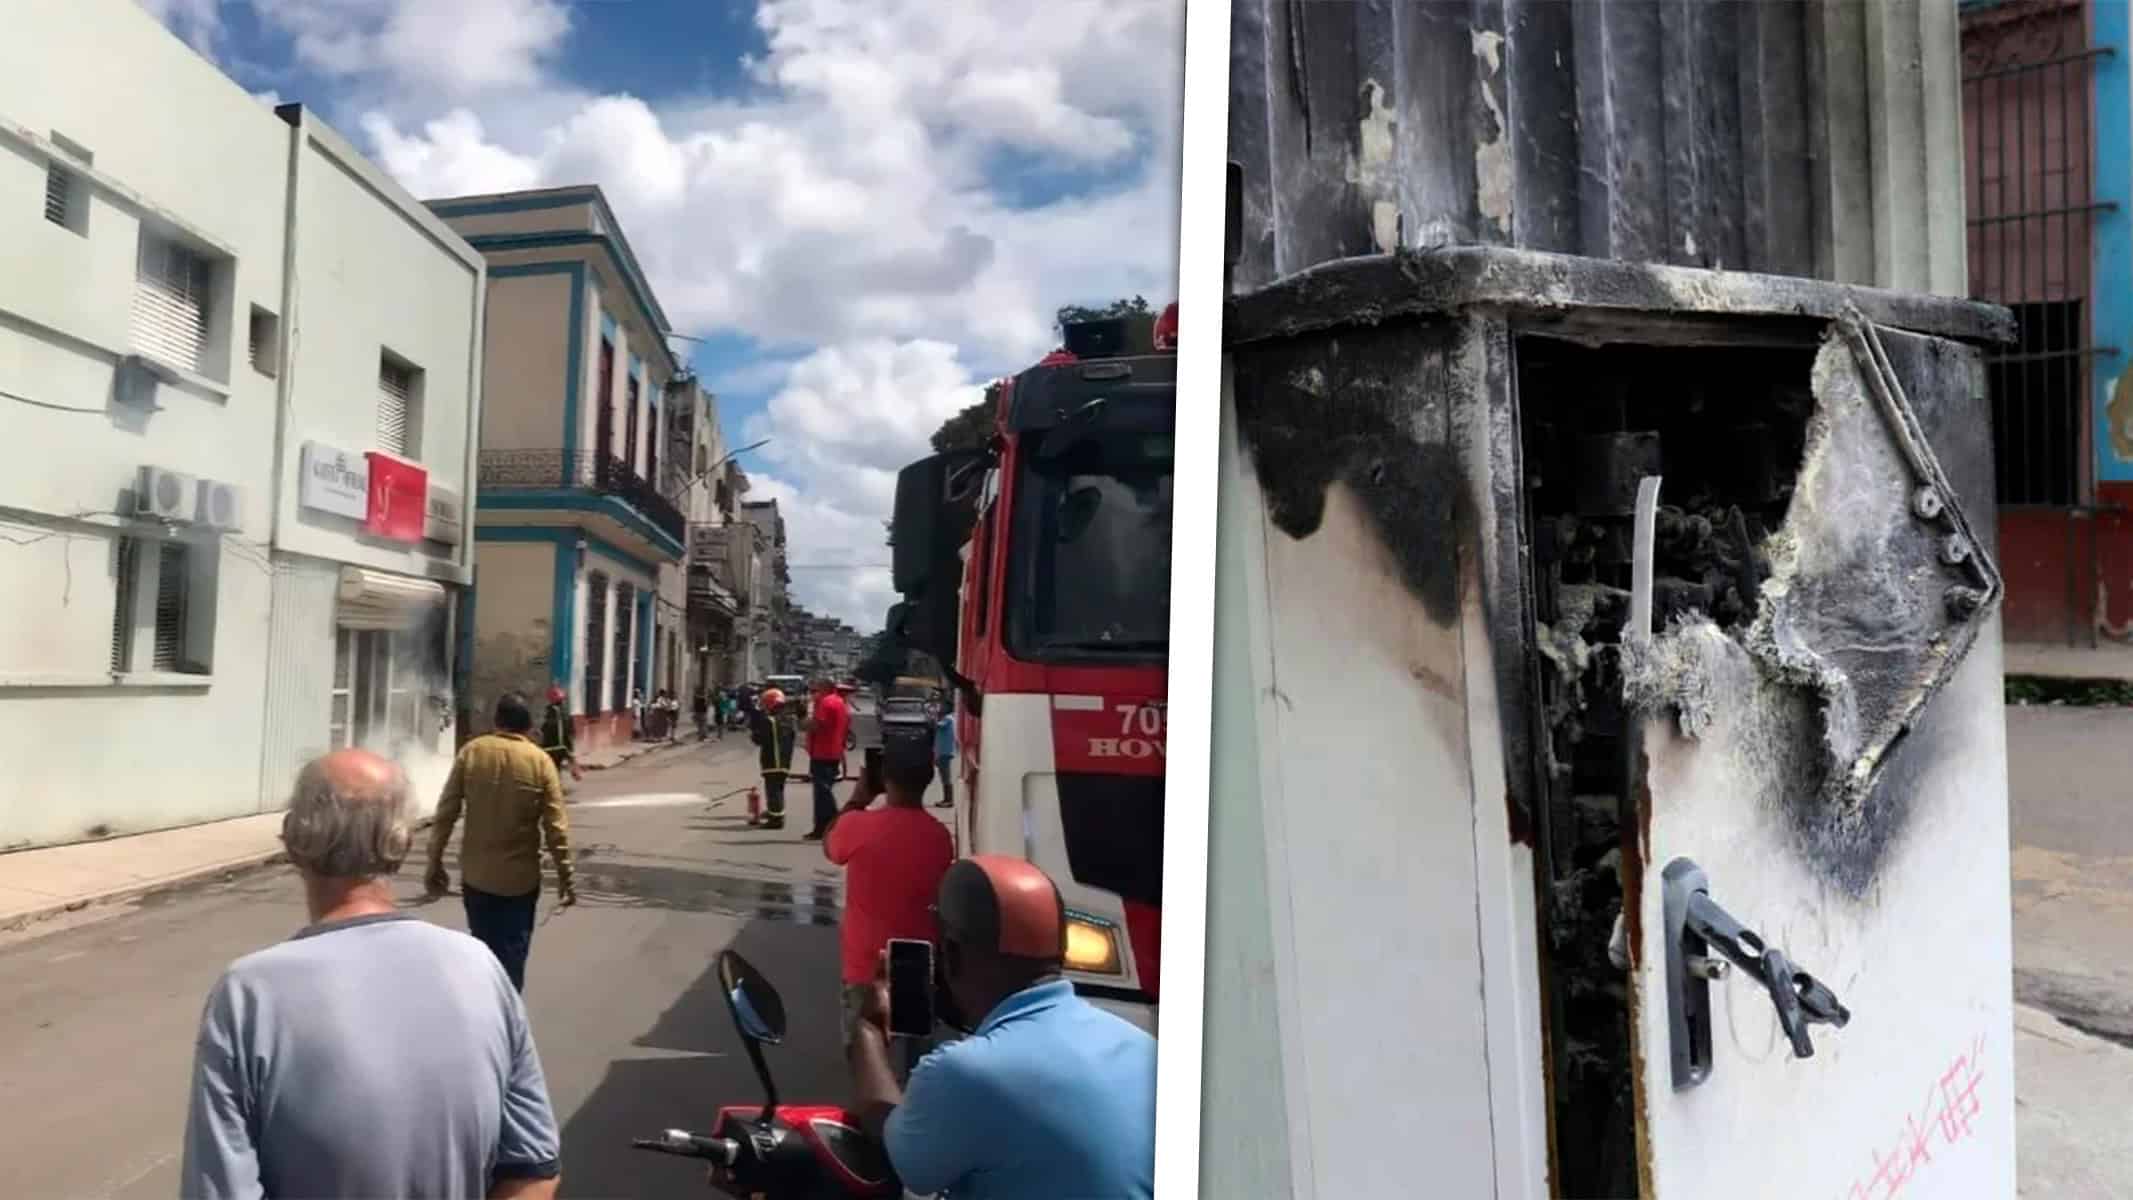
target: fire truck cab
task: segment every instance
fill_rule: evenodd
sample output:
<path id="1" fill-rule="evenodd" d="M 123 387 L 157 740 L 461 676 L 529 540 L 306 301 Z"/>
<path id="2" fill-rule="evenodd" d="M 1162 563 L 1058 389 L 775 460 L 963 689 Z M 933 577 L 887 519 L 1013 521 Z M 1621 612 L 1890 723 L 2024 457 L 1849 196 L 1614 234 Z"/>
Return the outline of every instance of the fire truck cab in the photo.
<path id="1" fill-rule="evenodd" d="M 889 614 L 891 636 L 938 661 L 956 694 L 959 783 L 954 825 L 959 854 L 995 853 L 1027 858 L 1057 881 L 1069 912 L 1068 976 L 1084 995 L 1154 1033 L 1160 935 L 1175 372 L 1174 309 L 1153 325 L 1128 318 L 1069 325 L 1064 348 L 997 387 L 992 434 L 982 448 L 938 454 L 910 465 L 900 474 L 893 529 L 895 586 L 905 599 Z"/>

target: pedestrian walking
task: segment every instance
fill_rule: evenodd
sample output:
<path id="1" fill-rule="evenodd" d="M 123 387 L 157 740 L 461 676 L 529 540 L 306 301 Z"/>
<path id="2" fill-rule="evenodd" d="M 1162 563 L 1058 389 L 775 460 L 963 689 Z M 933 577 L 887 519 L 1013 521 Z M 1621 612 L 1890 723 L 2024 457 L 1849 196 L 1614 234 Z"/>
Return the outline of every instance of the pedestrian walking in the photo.
<path id="1" fill-rule="evenodd" d="M 810 780 L 812 784 L 814 825 L 804 840 L 822 840 L 837 811 L 833 785 L 842 778 L 847 739 L 851 722 L 849 706 L 828 676 L 814 678 L 810 686 L 813 702 L 812 712 L 802 726 L 806 733 Z"/>
<path id="2" fill-rule="evenodd" d="M 925 811 L 923 798 L 934 771 L 922 743 L 884 747 L 878 772 L 864 772 L 845 808 L 835 815 L 824 845 L 825 857 L 845 870 L 845 902 L 839 919 L 845 1006 L 845 1046 L 848 1054 L 882 955 L 890 939 L 938 940 L 933 905 L 942 879 L 955 859 L 953 840 L 945 824 Z M 915 1038 L 906 1043 L 906 1069 L 917 1060 L 923 1043 Z M 877 787 L 884 804 L 873 808 Z"/>
<path id="3" fill-rule="evenodd" d="M 954 768 L 957 751 L 956 730 L 956 718 L 953 708 L 944 706 L 937 709 L 939 713 L 935 729 L 933 752 L 942 790 L 942 798 L 935 806 L 949 809 L 954 803 Z"/>
<path id="4" fill-rule="evenodd" d="M 561 684 L 552 684 L 547 693 L 548 703 L 542 719 L 540 734 L 540 746 L 559 770 L 568 769 L 574 781 L 582 781 L 583 772 L 575 756 L 573 724 L 567 705 L 567 695 Z"/>
<path id="5" fill-rule="evenodd" d="M 759 747 L 759 764 L 762 773 L 765 811 L 759 823 L 764 829 L 781 830 L 784 824 L 784 793 L 798 738 L 797 722 L 787 706 L 781 692 L 772 688 L 763 694 L 751 717 L 750 728 L 751 740 Z"/>
<path id="6" fill-rule="evenodd" d="M 700 682 L 692 695 L 691 706 L 692 716 L 699 741 L 705 740 L 709 731 L 708 723 L 712 709 L 711 692 Z"/>
<path id="7" fill-rule="evenodd" d="M 458 1200 L 500 1196 L 553 1198 L 559 1182 L 560 1137 L 522 999 L 491 952 L 474 939 L 396 910 L 392 885 L 413 840 L 413 796 L 400 769 L 366 750 L 339 750 L 302 769 L 282 825 L 283 843 L 303 883 L 310 924 L 291 939 L 236 960 L 207 998 L 199 1026 L 177 1194 L 187 1197 L 419 1196 Z"/>
<path id="8" fill-rule="evenodd" d="M 515 988 L 522 990 L 541 884 L 540 855 L 544 841 L 558 876 L 558 906 L 575 904 L 574 872 L 560 778 L 551 762 L 530 739 L 531 717 L 523 697 L 509 693 L 497 703 L 494 732 L 474 738 L 459 752 L 440 798 L 430 840 L 426 884 L 434 897 L 450 888 L 442 856 L 463 813 L 466 825 L 460 856 L 462 896 L 470 932 L 493 950 Z"/>

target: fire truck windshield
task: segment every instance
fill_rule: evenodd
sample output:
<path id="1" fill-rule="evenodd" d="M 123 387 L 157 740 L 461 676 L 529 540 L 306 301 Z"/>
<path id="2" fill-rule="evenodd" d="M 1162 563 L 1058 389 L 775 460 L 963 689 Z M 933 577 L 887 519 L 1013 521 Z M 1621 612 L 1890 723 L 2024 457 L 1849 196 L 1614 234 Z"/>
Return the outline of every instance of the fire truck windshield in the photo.
<path id="1" fill-rule="evenodd" d="M 1130 663 L 1165 661 L 1167 652 L 1173 461 L 1172 436 L 1168 433 L 1066 426 L 1032 435 L 1018 481 L 1012 546 L 1016 600 L 1009 608 L 1006 632 L 1011 653 L 1028 661 Z"/>

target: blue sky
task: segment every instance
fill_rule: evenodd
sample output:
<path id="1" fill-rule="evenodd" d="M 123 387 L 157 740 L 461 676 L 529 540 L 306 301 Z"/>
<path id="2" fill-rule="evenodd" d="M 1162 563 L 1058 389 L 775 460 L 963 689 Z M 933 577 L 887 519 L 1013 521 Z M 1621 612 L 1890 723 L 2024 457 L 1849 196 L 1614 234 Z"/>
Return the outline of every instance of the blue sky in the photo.
<path id="1" fill-rule="evenodd" d="M 886 562 L 881 539 L 897 466 L 924 453 L 931 429 L 977 396 L 986 380 L 1028 364 L 1052 345 L 1055 308 L 1140 293 L 1159 305 L 1173 298 L 1183 0 L 747 0 L 139 0 L 262 100 L 302 102 L 331 121 L 419 197 L 591 182 L 604 188 L 678 333 L 697 340 L 676 342 L 717 390 L 729 446 L 771 439 L 745 459 L 759 497 L 779 499 L 796 563 L 852 567 Z M 796 571 L 800 602 L 872 630 L 893 598 L 884 568 Z"/>

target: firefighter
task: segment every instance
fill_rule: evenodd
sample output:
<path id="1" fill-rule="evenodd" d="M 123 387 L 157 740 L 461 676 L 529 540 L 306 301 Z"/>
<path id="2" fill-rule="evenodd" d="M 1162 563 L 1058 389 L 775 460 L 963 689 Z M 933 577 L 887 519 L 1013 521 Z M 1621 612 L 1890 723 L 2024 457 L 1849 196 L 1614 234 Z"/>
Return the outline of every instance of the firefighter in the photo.
<path id="1" fill-rule="evenodd" d="M 763 777 L 764 811 L 760 819 L 752 818 L 750 823 L 768 830 L 782 830 L 784 822 L 784 788 L 791 767 L 798 735 L 797 717 L 786 704 L 782 691 L 768 688 L 761 696 L 758 704 L 750 715 L 750 738 L 759 748 L 759 762 Z"/>
<path id="2" fill-rule="evenodd" d="M 575 757 L 572 721 L 567 708 L 567 696 L 561 684 L 552 684 L 547 693 L 547 706 L 543 716 L 540 731 L 540 745 L 559 769 L 567 769 L 574 781 L 582 781 L 583 773 Z"/>

